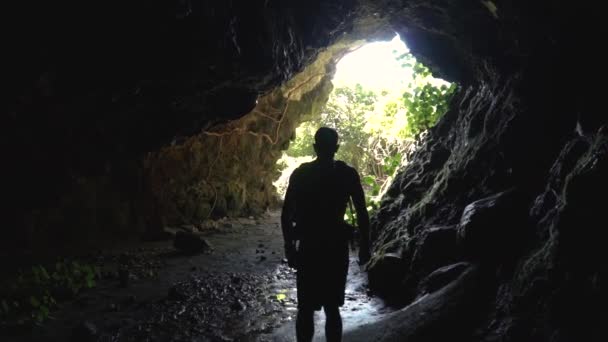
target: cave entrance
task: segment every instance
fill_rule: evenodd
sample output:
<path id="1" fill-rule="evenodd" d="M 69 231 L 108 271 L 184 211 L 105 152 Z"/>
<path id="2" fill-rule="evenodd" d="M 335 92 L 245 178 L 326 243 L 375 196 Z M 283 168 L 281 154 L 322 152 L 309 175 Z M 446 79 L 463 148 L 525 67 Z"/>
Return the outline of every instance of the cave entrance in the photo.
<path id="1" fill-rule="evenodd" d="M 322 126 L 334 127 L 340 136 L 340 148 L 336 156 L 358 170 L 363 180 L 369 211 L 375 210 L 381 197 L 392 181 L 399 168 L 406 164 L 408 154 L 416 148 L 416 143 L 425 133 L 447 111 L 449 99 L 454 92 L 455 84 L 433 77 L 428 68 L 417 60 L 397 34 L 392 40 L 368 43 L 354 48 L 337 62 L 336 71 L 332 80 L 333 89 L 325 106 L 319 115 L 305 118 L 296 130 L 295 137 L 277 163 L 281 175 L 274 183 L 278 193 L 283 199 L 291 172 L 300 164 L 314 159 L 313 143 L 315 131 Z"/>

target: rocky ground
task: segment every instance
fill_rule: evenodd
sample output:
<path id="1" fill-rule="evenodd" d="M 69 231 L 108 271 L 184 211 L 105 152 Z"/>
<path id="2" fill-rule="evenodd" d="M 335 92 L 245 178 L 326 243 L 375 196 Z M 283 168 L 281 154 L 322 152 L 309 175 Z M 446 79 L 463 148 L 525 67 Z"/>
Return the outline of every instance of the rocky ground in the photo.
<path id="1" fill-rule="evenodd" d="M 94 288 L 82 292 L 75 298 L 62 304 L 60 309 L 51 313 L 52 319 L 32 331 L 22 332 L 2 337 L 3 341 L 211 341 L 294 341 L 294 321 L 296 310 L 295 272 L 284 263 L 278 213 L 274 212 L 257 219 L 228 219 L 217 222 L 213 227 L 200 234 L 209 247 L 197 255 L 183 255 L 174 248 L 172 240 L 140 243 L 136 246 L 118 247 L 112 251 L 97 252 L 92 258 L 102 267 L 102 277 Z M 346 296 L 347 302 L 343 309 L 345 332 L 360 325 L 376 321 L 391 310 L 378 299 L 368 296 L 366 274 L 358 267 L 353 254 Z M 317 315 L 317 338 L 322 338 L 323 314 Z"/>

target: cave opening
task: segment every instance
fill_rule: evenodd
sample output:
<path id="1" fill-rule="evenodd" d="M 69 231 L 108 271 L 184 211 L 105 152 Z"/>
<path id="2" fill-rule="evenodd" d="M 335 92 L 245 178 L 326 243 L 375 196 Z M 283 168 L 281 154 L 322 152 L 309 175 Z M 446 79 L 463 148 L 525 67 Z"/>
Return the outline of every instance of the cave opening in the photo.
<path id="1" fill-rule="evenodd" d="M 417 61 L 399 35 L 395 34 L 391 40 L 367 42 L 356 44 L 345 53 L 336 58 L 334 74 L 331 81 L 333 88 L 320 113 L 302 115 L 302 122 L 296 129 L 289 145 L 277 162 L 281 176 L 273 183 L 280 197 L 284 198 L 289 177 L 295 168 L 302 163 L 311 161 L 316 157 L 312 147 L 314 134 L 318 128 L 324 126 L 336 129 L 340 137 L 340 147 L 335 157 L 354 167 L 359 172 L 364 185 L 368 210 L 375 210 L 398 170 L 406 165 L 408 156 L 416 150 L 416 144 L 447 110 L 449 101 L 456 88 L 456 84 L 434 77 L 425 65 Z"/>

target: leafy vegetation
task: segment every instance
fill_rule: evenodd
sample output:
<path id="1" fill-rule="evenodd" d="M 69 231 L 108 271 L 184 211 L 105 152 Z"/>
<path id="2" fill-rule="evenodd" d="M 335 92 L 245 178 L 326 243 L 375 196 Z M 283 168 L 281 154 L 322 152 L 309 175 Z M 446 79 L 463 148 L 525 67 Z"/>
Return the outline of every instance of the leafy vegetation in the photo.
<path id="1" fill-rule="evenodd" d="M 408 69 L 411 75 L 410 81 L 398 89 L 383 89 L 379 90 L 367 89 L 360 84 L 335 88 L 330 97 L 320 117 L 304 123 L 297 129 L 295 138 L 279 163 L 279 168 L 283 170 L 283 177 L 276 183 L 279 193 L 283 196 L 287 179 L 284 174 L 292 172 L 297 161 L 314 156 L 313 147 L 314 134 L 319 127 L 324 126 L 335 128 L 340 136 L 340 147 L 335 158 L 345 161 L 359 171 L 366 193 L 368 210 L 372 211 L 377 209 L 380 197 L 388 187 L 400 166 L 405 164 L 407 154 L 421 137 L 447 110 L 450 99 L 457 85 L 433 78 L 429 69 L 420 63 L 408 52 L 399 54 L 394 50 L 395 56 L 403 69 Z M 349 210 L 345 219 L 353 220 L 352 214 Z"/>
<path id="2" fill-rule="evenodd" d="M 28 271 L 21 271 L 13 278 L 0 285 L 0 320 L 3 324 L 10 323 L 22 325 L 29 324 L 40 324 L 48 319 L 52 310 L 58 306 L 58 301 L 74 296 L 84 289 L 95 287 L 96 279 L 100 279 L 100 271 L 98 267 L 76 261 L 61 260 L 56 262 L 52 270 L 40 265 L 32 266 Z"/>

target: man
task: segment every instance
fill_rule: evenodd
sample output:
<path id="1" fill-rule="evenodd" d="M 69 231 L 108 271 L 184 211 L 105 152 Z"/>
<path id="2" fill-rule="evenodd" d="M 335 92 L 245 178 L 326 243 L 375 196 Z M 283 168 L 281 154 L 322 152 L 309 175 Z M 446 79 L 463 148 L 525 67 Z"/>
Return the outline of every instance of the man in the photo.
<path id="1" fill-rule="evenodd" d="M 298 311 L 296 323 L 297 342 L 310 342 L 314 334 L 314 313 L 323 307 L 326 317 L 326 324 L 325 328 L 327 341 L 341 341 L 342 333 L 342 323 L 339 309 L 344 303 L 344 295 L 349 262 L 348 241 L 344 220 L 347 205 L 351 197 L 356 211 L 360 238 L 359 263 L 364 264 L 370 259 L 369 219 L 365 204 L 364 194 L 357 171 L 343 162 L 333 160 L 338 148 L 338 133 L 331 128 L 323 127 L 316 132 L 314 147 L 317 157 L 313 162 L 303 164 L 296 169 L 291 176 L 286 194 L 281 218 L 282 228 L 285 244 L 285 252 L 289 265 L 297 269 L 297 283 Z"/>

